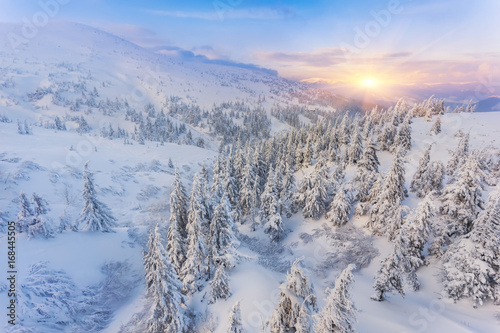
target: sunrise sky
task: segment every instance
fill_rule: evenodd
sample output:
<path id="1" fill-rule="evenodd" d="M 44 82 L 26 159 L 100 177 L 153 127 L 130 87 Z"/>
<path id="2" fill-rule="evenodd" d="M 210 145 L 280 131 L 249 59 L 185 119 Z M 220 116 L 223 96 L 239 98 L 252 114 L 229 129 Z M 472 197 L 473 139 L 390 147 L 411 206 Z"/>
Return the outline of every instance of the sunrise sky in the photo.
<path id="1" fill-rule="evenodd" d="M 481 99 L 500 94 L 500 0 L 471 1 L 467 0 L 413 0 L 290 1 L 228 0 L 168 1 L 94 0 L 83 1 L 69 0 L 46 0 L 12 1 L 0 0 L 0 20 L 6 22 L 22 22 L 23 18 L 31 18 L 40 8 L 40 3 L 58 1 L 63 4 L 54 19 L 79 22 L 100 28 L 118 35 L 142 46 L 157 50 L 174 47 L 213 59 L 247 63 L 277 70 L 282 77 L 311 82 L 316 82 L 340 92 L 357 92 L 368 91 L 381 95 L 426 93 L 432 91 L 452 100 Z"/>

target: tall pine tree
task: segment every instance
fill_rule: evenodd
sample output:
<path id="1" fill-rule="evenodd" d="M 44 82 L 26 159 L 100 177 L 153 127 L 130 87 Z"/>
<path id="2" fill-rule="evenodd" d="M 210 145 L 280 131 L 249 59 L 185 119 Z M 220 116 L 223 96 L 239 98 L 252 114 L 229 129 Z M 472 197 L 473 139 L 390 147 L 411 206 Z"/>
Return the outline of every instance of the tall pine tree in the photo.
<path id="1" fill-rule="evenodd" d="M 147 326 L 148 332 L 154 333 L 161 332 L 176 333 L 187 332 L 187 324 L 184 315 L 184 310 L 182 306 L 184 300 L 181 293 L 182 285 L 178 278 L 174 267 L 171 263 L 162 243 L 160 233 L 157 226 L 150 234 L 148 245 L 148 252 L 144 254 L 144 259 L 145 275 L 147 290 L 147 295 L 152 299 L 152 307 L 150 311 L 150 315 L 147 321 Z"/>
<path id="2" fill-rule="evenodd" d="M 75 228 L 79 228 L 83 225 L 82 229 L 91 231 L 114 232 L 111 228 L 116 225 L 115 219 L 107 206 L 96 198 L 96 193 L 94 183 L 93 174 L 88 169 L 89 162 L 86 162 L 83 173 L 84 187 L 82 194 L 84 201 L 84 207 L 75 225 Z"/>

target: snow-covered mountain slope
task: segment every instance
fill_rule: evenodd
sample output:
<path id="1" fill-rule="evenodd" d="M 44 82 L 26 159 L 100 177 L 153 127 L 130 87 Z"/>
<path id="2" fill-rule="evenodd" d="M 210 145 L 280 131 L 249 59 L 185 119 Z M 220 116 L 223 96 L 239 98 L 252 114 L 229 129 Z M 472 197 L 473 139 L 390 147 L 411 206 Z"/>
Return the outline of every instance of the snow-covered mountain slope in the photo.
<path id="1" fill-rule="evenodd" d="M 64 272 L 76 287 L 74 300 L 85 299 L 81 290 L 103 283 L 107 279 L 101 268 L 107 263 L 117 262 L 130 264 L 123 276 L 134 276 L 128 291 L 121 305 L 110 308 L 115 311 L 104 332 L 117 332 L 121 324 L 127 323 L 132 314 L 141 310 L 144 294 L 144 283 L 142 277 L 142 251 L 148 226 L 165 222 L 168 217 L 168 198 L 172 188 L 173 170 L 167 166 L 169 157 L 177 166 L 188 189 L 193 175 L 204 164 L 209 164 L 215 156 L 214 152 L 191 146 L 168 144 L 123 145 L 119 140 L 98 140 L 91 134 L 79 135 L 73 132 L 58 132 L 50 129 L 33 128 L 34 135 L 17 135 L 17 125 L 10 123 L 0 123 L 0 135 L 2 139 L 1 172 L 2 194 L 0 199 L 3 220 L 15 220 L 18 209 L 17 196 L 21 190 L 29 194 L 36 192 L 48 201 L 50 211 L 47 216 L 58 225 L 61 214 L 70 221 L 74 221 L 82 206 L 81 191 L 83 186 L 81 177 L 84 161 L 89 160 L 95 175 L 99 198 L 110 207 L 119 224 L 115 234 L 64 231 L 51 239 L 27 239 L 23 234 L 17 238 L 17 252 L 18 286 L 25 286 L 30 265 L 44 260 L 49 269 Z M 230 274 L 231 297 L 208 307 L 214 322 L 215 332 L 224 332 L 228 313 L 236 300 L 241 300 L 243 323 L 248 332 L 259 332 L 263 320 L 268 318 L 277 302 L 278 287 L 284 278 L 283 264 L 303 255 L 303 262 L 315 288 L 321 306 L 325 287 L 332 287 L 343 261 L 359 261 L 366 258 L 349 258 L 353 253 L 379 255 L 354 274 L 353 299 L 359 311 L 357 329 L 361 332 L 383 331 L 392 332 L 438 332 L 452 329 L 456 332 L 493 332 L 498 328 L 497 309 L 491 302 L 473 311 L 470 300 L 463 300 L 455 304 L 450 300 L 442 298 L 438 278 L 441 268 L 440 260 L 431 260 L 429 265 L 417 271 L 423 287 L 417 292 L 408 292 L 406 298 L 393 296 L 383 303 L 371 301 L 373 277 L 380 264 L 380 260 L 390 251 L 391 243 L 382 238 L 372 238 L 362 227 L 366 218 L 352 218 L 347 227 L 339 230 L 337 245 L 332 245 L 322 232 L 309 243 L 301 235 L 320 231 L 327 220 L 304 219 L 298 214 L 285 222 L 288 233 L 279 247 L 270 247 L 268 237 L 261 231 L 251 232 L 246 224 L 240 227 L 240 232 L 250 238 L 241 238 L 238 252 L 245 258 Z M 413 147 L 407 158 L 407 185 L 427 144 L 433 143 L 432 159 L 446 162 L 459 141 L 454 136 L 458 129 L 471 132 L 471 149 L 492 146 L 498 151 L 499 130 L 496 125 L 500 119 L 500 113 L 443 115 L 441 136 L 427 136 L 432 123 L 417 118 L 413 125 Z M 205 313 L 206 301 L 202 302 L 203 293 L 195 295 L 188 304 L 195 310 Z M 324 266 L 329 251 L 337 251 L 338 265 Z M 79 321 L 60 310 L 52 313 L 46 321 L 64 318 Z M 381 170 L 386 170 L 391 162 L 391 154 L 381 152 Z M 31 309 L 25 308 L 18 316 L 30 318 L 25 321 L 26 326 L 34 325 Z M 405 204 L 413 208 L 418 199 L 411 193 Z M 1 236 L 0 247 L 7 248 L 6 236 Z M 69 150 L 70 146 L 77 147 L 87 146 L 86 150 Z M 0 269 L 6 271 L 6 262 L 2 259 Z M 2 288 L 2 298 L 6 298 L 5 283 Z M 347 177 L 355 171 L 351 168 L 347 168 Z M 1 326 L 7 325 L 3 315 Z"/>
<path id="2" fill-rule="evenodd" d="M 264 71 L 185 60 L 175 56 L 158 55 L 103 32 L 85 26 L 53 22 L 17 51 L 4 44 L 0 56 L 0 203 L 0 246 L 3 252 L 8 246 L 6 222 L 19 220 L 21 191 L 30 199 L 34 191 L 47 201 L 49 212 L 43 214 L 55 237 L 28 239 L 26 232 L 18 234 L 16 256 L 18 303 L 18 329 L 37 332 L 117 332 L 123 329 L 134 331 L 134 314 L 141 313 L 149 303 L 144 279 L 143 256 L 149 232 L 157 223 L 165 237 L 170 215 L 170 196 L 173 190 L 175 166 L 186 189 L 190 191 L 194 176 L 204 166 L 212 173 L 219 143 L 224 141 L 223 151 L 238 141 L 247 149 L 258 147 L 258 140 L 322 119 L 321 113 L 308 112 L 309 99 L 293 100 L 293 96 L 302 96 L 303 85 L 282 79 Z M 349 215 L 349 222 L 343 227 L 333 227 L 326 218 L 303 218 L 300 211 L 289 218 L 283 218 L 285 234 L 281 242 L 273 243 L 260 225 L 253 232 L 249 216 L 235 227 L 235 252 L 239 257 L 236 266 L 228 271 L 231 296 L 208 305 L 209 282 L 204 282 L 203 288 L 186 299 L 186 306 L 196 315 L 195 330 L 201 332 L 226 332 L 229 313 L 236 301 L 240 300 L 243 326 L 246 332 L 260 332 L 278 303 L 279 288 L 294 259 L 304 256 L 301 265 L 313 284 L 320 309 L 324 306 L 325 290 L 334 286 L 335 279 L 348 263 L 357 263 L 352 293 L 358 312 L 357 332 L 494 332 L 499 328 L 498 309 L 491 301 L 474 310 L 470 298 L 455 303 L 443 294 L 440 279 L 442 260 L 431 256 L 429 264 L 416 270 L 422 286 L 419 291 L 408 290 L 405 298 L 395 295 L 382 302 L 372 301 L 374 276 L 380 267 L 380 261 L 391 252 L 393 243 L 382 237 L 374 236 L 365 227 L 368 218 Z M 432 136 L 428 134 L 433 123 L 417 117 L 412 124 L 412 148 L 406 156 L 406 184 L 407 188 L 427 147 L 432 143 L 431 160 L 446 163 L 465 133 L 470 132 L 470 149 L 488 148 L 494 158 L 492 162 L 498 168 L 500 112 L 447 114 L 442 116 L 442 133 Z M 57 231 L 58 226 L 72 225 L 84 207 L 82 173 L 87 160 L 94 175 L 97 199 L 108 206 L 118 223 L 113 233 Z M 393 153 L 379 151 L 380 171 L 388 171 L 393 159 Z M 298 170 L 295 174 L 297 185 L 316 169 L 315 165 Z M 421 200 L 411 193 L 402 203 L 414 209 Z M 0 298 L 7 303 L 7 281 L 1 281 Z M 345 181 L 349 183 L 357 169 L 347 165 Z M 288 103 L 291 108 L 271 113 L 272 106 Z M 7 316 L 1 315 L 0 327 L 10 329 Z M 0 271 L 8 271 L 5 256 L 0 262 Z M 483 195 L 485 200 L 494 186 L 486 186 Z M 1 25 L 2 33 L 17 27 Z M 196 138 L 204 138 L 204 144 L 195 144 Z M 302 140 L 310 134 L 302 129 Z M 163 119 L 159 114 L 163 108 L 166 114 Z M 290 106 L 298 104 L 300 112 Z"/>
<path id="3" fill-rule="evenodd" d="M 2 39 L 0 66 L 2 70 L 2 105 L 26 105 L 23 100 L 26 95 L 34 92 L 39 88 L 53 88 L 54 92 L 59 89 L 69 99 L 81 98 L 81 94 L 96 87 L 101 95 L 111 98 L 125 98 L 132 105 L 151 103 L 159 106 L 172 96 L 184 97 L 186 103 L 194 102 L 205 108 L 210 108 L 213 104 L 235 99 L 255 101 L 261 96 L 285 94 L 305 88 L 305 85 L 280 78 L 269 71 L 203 62 L 195 58 L 188 59 L 176 54 L 168 55 L 152 52 L 122 39 L 104 32 L 84 25 L 62 22 L 52 22 L 38 32 L 36 37 L 26 43 L 13 48 L 8 39 Z M 0 29 L 1 34 L 7 36 L 9 32 L 16 33 L 21 29 L 20 25 L 1 24 Z"/>

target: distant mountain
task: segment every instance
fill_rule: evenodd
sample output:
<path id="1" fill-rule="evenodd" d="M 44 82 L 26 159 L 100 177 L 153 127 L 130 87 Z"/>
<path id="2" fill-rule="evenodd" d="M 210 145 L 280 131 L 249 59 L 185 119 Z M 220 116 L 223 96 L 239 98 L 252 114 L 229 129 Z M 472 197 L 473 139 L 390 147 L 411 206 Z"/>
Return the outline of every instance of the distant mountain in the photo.
<path id="1" fill-rule="evenodd" d="M 500 111 L 500 97 L 491 97 L 484 100 L 482 100 L 476 103 L 476 112 L 487 112 Z"/>

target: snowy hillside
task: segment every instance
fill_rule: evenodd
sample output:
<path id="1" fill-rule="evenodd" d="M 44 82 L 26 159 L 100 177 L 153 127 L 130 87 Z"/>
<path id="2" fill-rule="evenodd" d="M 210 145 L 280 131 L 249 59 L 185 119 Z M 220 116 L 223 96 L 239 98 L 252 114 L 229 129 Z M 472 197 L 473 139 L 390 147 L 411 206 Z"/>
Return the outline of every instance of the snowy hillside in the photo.
<path id="1" fill-rule="evenodd" d="M 150 52 L 113 36 L 85 26 L 53 22 L 35 40 L 15 51 L 4 45 L 0 54 L 0 245 L 3 254 L 9 245 L 8 221 L 16 221 L 17 321 L 14 327 L 3 314 L 0 326 L 9 332 L 137 332 L 170 329 L 180 332 L 226 332 L 229 326 L 241 324 L 244 332 L 321 331 L 331 318 L 330 305 L 339 303 L 340 283 L 349 283 L 352 268 L 351 299 L 355 306 L 357 332 L 493 332 L 499 329 L 498 259 L 498 246 L 500 198 L 495 194 L 500 170 L 500 112 L 444 114 L 432 100 L 412 108 L 401 102 L 391 109 L 353 116 L 333 112 L 337 105 L 314 105 L 315 95 L 304 86 L 278 77 L 266 71 L 192 61 Z M 7 305 L 10 285 L 0 281 L 0 296 Z M 486 244 L 477 241 L 477 234 L 488 229 Z M 6 256 L 0 262 L 1 271 L 8 272 Z M 429 161 L 423 159 L 431 144 Z M 370 299 L 377 291 L 380 302 Z M 13 28 L 2 24 L 2 33 Z M 115 220 L 103 218 L 107 211 Z M 432 216 L 422 217 L 428 208 Z"/>

